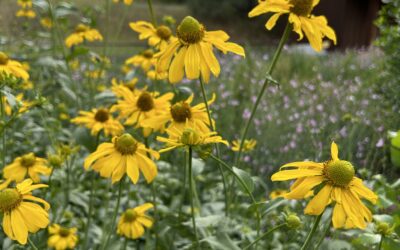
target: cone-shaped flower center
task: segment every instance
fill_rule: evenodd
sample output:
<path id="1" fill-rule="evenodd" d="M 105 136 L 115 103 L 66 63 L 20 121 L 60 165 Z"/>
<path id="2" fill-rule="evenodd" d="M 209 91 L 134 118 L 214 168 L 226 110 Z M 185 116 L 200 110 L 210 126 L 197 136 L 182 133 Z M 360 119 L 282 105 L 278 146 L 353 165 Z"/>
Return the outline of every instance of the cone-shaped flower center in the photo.
<path id="1" fill-rule="evenodd" d="M 136 152 L 137 148 L 137 141 L 129 134 L 124 134 L 118 137 L 117 137 L 114 143 L 114 145 L 117 151 L 124 155 L 125 154 L 133 154 Z"/>
<path id="2" fill-rule="evenodd" d="M 353 178 L 355 174 L 355 171 L 353 166 L 350 162 L 342 160 L 334 160 L 336 161 L 332 161 L 328 162 L 325 168 L 324 173 L 325 171 L 325 176 L 331 181 L 333 185 L 340 186 L 346 186 L 350 183 Z"/>
<path id="3" fill-rule="evenodd" d="M 9 58 L 5 53 L 0 51 L 0 65 L 7 65 Z"/>
<path id="4" fill-rule="evenodd" d="M 4 213 L 5 212 L 9 211 L 15 208 L 19 205 L 22 200 L 22 197 L 20 193 L 15 189 L 9 188 L 3 189 L 5 190 L 0 191 L 0 211 Z"/>
<path id="5" fill-rule="evenodd" d="M 157 28 L 156 32 L 159 37 L 164 40 L 169 40 L 169 37 L 170 39 L 172 33 L 169 27 L 165 26 L 166 25 L 162 25 Z"/>
<path id="6" fill-rule="evenodd" d="M 84 32 L 90 29 L 89 28 L 89 27 L 83 24 L 78 24 L 75 29 L 75 32 L 78 33 Z"/>
<path id="7" fill-rule="evenodd" d="M 96 112 L 95 117 L 95 119 L 96 121 L 104 123 L 104 122 L 108 121 L 109 117 L 109 113 L 107 109 L 100 109 Z"/>
<path id="8" fill-rule="evenodd" d="M 153 57 L 154 53 L 153 52 L 151 49 L 147 49 L 149 50 L 146 50 L 142 52 L 142 56 L 148 59 L 154 58 Z"/>
<path id="9" fill-rule="evenodd" d="M 132 221 L 136 220 L 136 219 L 138 216 L 137 212 L 132 209 L 128 210 L 127 210 L 124 215 L 124 221 L 128 222 L 132 222 Z"/>
<path id="10" fill-rule="evenodd" d="M 290 4 L 294 5 L 293 6 L 290 10 L 291 12 L 299 16 L 308 16 L 310 15 L 313 8 L 313 0 L 290 0 Z"/>
<path id="11" fill-rule="evenodd" d="M 146 112 L 152 110 L 154 107 L 154 102 L 153 98 L 150 93 L 146 92 L 143 92 L 139 97 L 136 104 L 139 109 L 144 112 Z"/>
<path id="12" fill-rule="evenodd" d="M 59 235 L 62 237 L 68 237 L 70 234 L 70 230 L 66 228 L 61 227 L 59 231 Z"/>
<path id="13" fill-rule="evenodd" d="M 29 153 L 29 154 L 24 155 L 21 157 L 20 164 L 25 167 L 28 168 L 34 165 L 36 160 L 36 158 L 34 154 L 33 153 Z"/>
<path id="14" fill-rule="evenodd" d="M 181 137 L 180 142 L 186 145 L 192 146 L 190 145 L 196 145 L 200 144 L 201 137 L 200 136 L 198 132 L 190 128 L 185 128 L 183 132 Z"/>
<path id="15" fill-rule="evenodd" d="M 190 106 L 189 104 L 184 102 L 179 102 L 181 103 L 177 103 L 172 106 L 170 111 L 173 119 L 174 119 L 175 122 L 181 123 L 186 122 L 187 119 L 191 119 L 192 115 Z"/>
<path id="16" fill-rule="evenodd" d="M 199 23 L 196 19 L 190 16 L 186 16 L 182 21 L 180 25 L 178 26 L 177 31 L 177 35 L 178 37 L 183 43 L 188 44 L 192 44 L 197 43 L 202 40 L 204 36 L 205 30 L 203 25 Z"/>

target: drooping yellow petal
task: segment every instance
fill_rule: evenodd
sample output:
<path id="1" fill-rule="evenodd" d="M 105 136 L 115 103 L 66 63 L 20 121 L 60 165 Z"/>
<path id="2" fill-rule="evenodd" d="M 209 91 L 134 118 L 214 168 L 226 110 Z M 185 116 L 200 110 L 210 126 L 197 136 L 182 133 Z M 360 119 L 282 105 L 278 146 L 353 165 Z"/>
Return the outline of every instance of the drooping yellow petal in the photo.
<path id="1" fill-rule="evenodd" d="M 188 79 L 195 79 L 199 78 L 200 74 L 200 57 L 199 52 L 194 44 L 187 46 L 187 51 L 185 57 L 185 69 L 186 75 Z"/>
<path id="2" fill-rule="evenodd" d="M 313 176 L 311 177 L 306 177 L 302 182 L 302 183 L 297 186 L 284 196 L 286 197 L 284 198 L 291 199 L 301 199 L 305 197 L 308 193 L 311 190 L 317 185 L 323 182 L 324 180 L 323 176 Z"/>
<path id="3" fill-rule="evenodd" d="M 293 170 L 286 170 L 280 171 L 272 175 L 271 178 L 272 181 L 281 181 L 293 179 L 310 176 L 316 176 L 321 175 L 321 170 L 311 169 L 295 169 Z"/>
<path id="4" fill-rule="evenodd" d="M 318 193 L 308 204 L 304 211 L 306 215 L 307 214 L 314 215 L 319 215 L 324 211 L 326 206 L 330 203 L 330 199 L 332 188 L 331 184 L 326 184 Z"/>

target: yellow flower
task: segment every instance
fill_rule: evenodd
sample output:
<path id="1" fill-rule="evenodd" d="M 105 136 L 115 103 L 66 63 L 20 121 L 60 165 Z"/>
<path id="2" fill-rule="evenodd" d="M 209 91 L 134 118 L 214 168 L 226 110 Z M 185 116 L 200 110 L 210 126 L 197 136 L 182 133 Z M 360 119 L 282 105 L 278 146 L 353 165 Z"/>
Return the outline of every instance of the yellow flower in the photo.
<path id="1" fill-rule="evenodd" d="M 169 123 L 168 128 L 171 129 L 175 129 L 183 131 L 187 124 L 192 127 L 203 132 L 208 132 L 211 130 L 209 129 L 210 123 L 204 102 L 191 107 L 192 100 L 193 102 L 193 93 L 187 100 L 178 102 L 171 106 L 167 108 L 157 116 L 150 117 L 146 119 L 142 122 L 142 126 L 156 129 L 160 126 L 164 126 Z M 215 95 L 213 95 L 212 99 L 208 101 L 208 105 L 211 105 L 215 100 Z"/>
<path id="2" fill-rule="evenodd" d="M 93 79 L 97 79 L 101 78 L 105 76 L 105 71 L 100 69 L 95 69 L 97 70 L 89 70 L 85 72 L 86 77 Z"/>
<path id="3" fill-rule="evenodd" d="M 29 110 L 29 109 L 33 104 L 33 102 L 31 102 L 23 100 L 23 94 L 21 93 L 15 97 L 15 101 L 19 102 L 18 103 L 18 109 L 17 113 L 20 114 L 21 114 Z M 5 113 L 8 117 L 9 116 L 12 114 L 12 108 L 8 102 L 7 98 L 4 96 L 2 97 L 5 104 L 5 109 L 4 107 Z"/>
<path id="4" fill-rule="evenodd" d="M 133 3 L 133 0 L 123 0 L 123 2 L 124 4 L 129 6 L 130 5 Z M 114 3 L 118 3 L 122 0 L 113 0 Z"/>
<path id="5" fill-rule="evenodd" d="M 152 66 L 156 63 L 156 58 L 154 58 L 154 53 L 152 49 L 147 49 L 140 53 L 140 54 L 132 56 L 125 61 L 125 64 L 129 65 L 133 65 L 136 67 L 141 67 L 145 72 L 149 71 Z"/>
<path id="6" fill-rule="evenodd" d="M 77 45 L 82 43 L 86 40 L 90 42 L 97 40 L 102 41 L 103 39 L 102 35 L 100 34 L 98 30 L 90 28 L 90 27 L 83 24 L 78 24 L 80 25 L 77 25 L 74 32 L 65 39 L 65 43 L 68 48 L 73 47 L 71 46 Z"/>
<path id="7" fill-rule="evenodd" d="M 147 75 L 148 78 L 152 80 L 164 80 L 168 78 L 168 73 L 166 72 L 157 72 L 156 70 L 152 69 L 153 70 L 149 70 L 146 75 Z"/>
<path id="8" fill-rule="evenodd" d="M 16 188 L 12 188 L 0 187 L 0 210 L 3 214 L 3 230 L 8 237 L 13 240 L 17 240 L 20 244 L 25 245 L 27 242 L 28 232 L 35 233 L 42 228 L 46 228 L 49 223 L 48 211 L 50 206 L 47 202 L 42 199 L 32 196 L 32 191 L 39 188 L 46 187 L 48 185 L 40 184 L 32 185 L 32 180 L 28 179 L 16 185 Z M 39 205 L 36 203 L 43 203 L 44 209 Z"/>
<path id="9" fill-rule="evenodd" d="M 116 96 L 119 97 L 123 97 L 124 93 L 128 90 L 127 89 L 133 92 L 135 92 L 136 88 L 136 85 L 138 81 L 138 78 L 134 77 L 136 78 L 133 78 L 127 82 L 121 81 L 119 81 L 115 78 L 112 79 L 112 85 L 111 89 Z"/>
<path id="10" fill-rule="evenodd" d="M 148 216 L 144 213 L 149 209 L 153 208 L 153 204 L 149 203 L 144 204 L 131 209 L 127 209 L 122 215 L 118 223 L 117 233 L 126 237 L 130 239 L 137 239 L 141 237 L 144 233 L 144 228 L 151 228 L 153 224 L 153 219 Z"/>
<path id="11" fill-rule="evenodd" d="M 46 17 L 45 17 L 40 20 L 40 24 L 45 28 L 50 29 L 53 27 L 53 23 L 51 19 L 52 18 Z"/>
<path id="12" fill-rule="evenodd" d="M 33 89 L 33 82 L 29 80 L 25 80 L 27 81 L 23 81 L 21 85 L 21 88 L 24 90 L 28 90 Z"/>
<path id="13" fill-rule="evenodd" d="M 12 75 L 18 78 L 22 78 L 23 80 L 27 80 L 29 79 L 29 75 L 27 71 L 23 68 L 23 66 L 20 62 L 13 60 L 9 59 L 9 58 L 5 53 L 0 51 L 0 74 L 3 73 L 7 75 Z"/>
<path id="14" fill-rule="evenodd" d="M 271 200 L 281 197 L 283 197 L 289 192 L 286 190 L 279 189 L 272 191 L 269 196 Z"/>
<path id="15" fill-rule="evenodd" d="M 247 138 L 244 142 L 242 150 L 244 152 L 248 152 L 253 151 L 257 143 L 257 141 L 253 139 L 247 140 Z M 240 147 L 240 145 L 241 141 L 239 140 L 234 140 L 236 141 L 232 141 L 232 151 L 239 151 Z"/>
<path id="16" fill-rule="evenodd" d="M 161 96 L 155 92 L 149 92 L 144 89 L 139 91 L 138 89 L 133 92 L 127 88 L 121 89 L 116 93 L 121 99 L 112 107 L 111 111 L 120 111 L 120 118 L 126 118 L 125 125 L 136 125 L 136 127 L 141 127 L 146 128 L 146 126 L 143 126 L 143 121 L 152 117 L 156 117 L 167 110 L 170 105 L 170 101 L 174 97 L 173 93 L 167 93 Z M 164 124 L 159 124 L 151 128 L 157 131 L 164 131 Z"/>
<path id="17" fill-rule="evenodd" d="M 159 152 L 162 153 L 179 147 L 183 147 L 187 146 L 194 147 L 199 146 L 216 143 L 222 143 L 228 146 L 229 145 L 227 141 L 223 140 L 221 136 L 217 136 L 217 132 L 203 132 L 187 124 L 185 128 L 182 130 L 175 128 L 169 128 L 166 130 L 168 134 L 168 138 L 158 136 L 157 139 L 158 141 L 166 143 L 166 148 L 160 150 Z"/>
<path id="18" fill-rule="evenodd" d="M 286 180 L 297 179 L 291 187 L 289 192 L 284 197 L 288 199 L 302 199 L 313 189 L 322 184 L 323 186 L 309 203 L 305 209 L 305 214 L 316 215 L 320 215 L 333 200 L 335 204 L 333 211 L 332 221 L 335 228 L 359 228 L 364 229 L 366 226 L 366 222 L 370 222 L 372 218 L 372 214 L 365 205 L 361 202 L 361 198 L 365 198 L 375 204 L 378 198 L 376 194 L 363 185 L 362 180 L 354 176 L 355 172 L 353 165 L 350 162 L 338 159 L 338 146 L 332 141 L 331 150 L 331 160 L 322 163 L 318 163 L 310 161 L 306 162 L 294 162 L 286 164 L 280 168 L 282 169 L 270 178 L 274 181 L 282 181 Z"/>
<path id="19" fill-rule="evenodd" d="M 134 184 L 136 184 L 139 178 L 139 170 L 140 170 L 149 184 L 157 176 L 157 167 L 154 162 L 150 159 L 148 155 L 158 159 L 159 155 L 156 151 L 146 148 L 143 144 L 138 142 L 129 134 L 124 134 L 113 138 L 112 143 L 104 143 L 100 144 L 96 151 L 86 158 L 84 164 L 85 169 L 87 169 L 91 166 L 95 171 L 99 172 L 102 177 L 109 178 L 111 177 L 113 183 L 119 181 L 127 172 L 127 174 Z"/>
<path id="20" fill-rule="evenodd" d="M 79 111 L 80 116 L 77 117 L 71 120 L 72 123 L 83 125 L 91 130 L 91 134 L 95 136 L 103 129 L 106 136 L 110 135 L 115 136 L 122 134 L 124 130 L 124 128 L 117 119 L 115 120 L 109 110 L 104 108 L 98 109 L 92 109 L 92 111 Z"/>
<path id="21" fill-rule="evenodd" d="M 178 39 L 172 42 L 163 50 L 156 55 L 159 59 L 156 67 L 158 72 L 168 72 L 169 76 L 169 81 L 172 83 L 176 83 L 183 80 L 185 70 L 187 79 L 197 79 L 201 76 L 206 83 L 209 82 L 210 76 L 210 71 L 214 76 L 218 76 L 220 72 L 220 66 L 218 61 L 213 52 L 213 46 L 220 50 L 225 54 L 228 52 L 232 52 L 245 57 L 244 49 L 240 46 L 234 43 L 228 42 L 229 36 L 223 31 L 206 31 L 202 24 L 192 17 L 186 16 L 176 30 Z"/>
<path id="22" fill-rule="evenodd" d="M 167 46 L 170 43 L 177 40 L 172 34 L 171 30 L 168 26 L 162 25 L 161 25 L 156 28 L 150 23 L 148 22 L 142 21 L 139 21 L 135 22 L 131 22 L 129 25 L 132 29 L 140 34 L 139 37 L 140 40 L 148 39 L 148 44 L 158 49 L 159 50 L 164 50 Z"/>
<path id="23" fill-rule="evenodd" d="M 32 0 L 18 0 L 17 3 L 21 8 L 32 8 Z"/>
<path id="24" fill-rule="evenodd" d="M 76 70 L 79 69 L 80 63 L 78 59 L 74 59 L 70 61 L 69 62 L 69 66 L 72 70 Z"/>
<path id="25" fill-rule="evenodd" d="M 32 19 L 36 17 L 36 13 L 31 9 L 21 9 L 17 11 L 16 14 L 17 17 L 25 17 L 31 19 Z"/>
<path id="26" fill-rule="evenodd" d="M 77 227 L 69 228 L 62 227 L 58 224 L 51 224 L 53 225 L 49 226 L 48 231 L 50 235 L 47 242 L 48 246 L 57 250 L 74 249 L 76 245 L 78 240 L 77 233 Z"/>
<path id="27" fill-rule="evenodd" d="M 254 17 L 266 13 L 271 12 L 275 13 L 268 21 L 266 24 L 266 28 L 270 30 L 274 27 L 279 17 L 284 14 L 288 14 L 288 20 L 293 26 L 293 31 L 299 35 L 299 40 L 303 39 L 303 32 L 304 32 L 312 47 L 317 51 L 321 51 L 323 47 L 323 38 L 326 37 L 333 41 L 336 45 L 336 36 L 334 30 L 330 27 L 328 25 L 327 19 L 323 16 L 315 16 L 311 14 L 312 10 L 319 2 L 319 0 L 266 0 L 264 1 L 259 1 L 259 3 L 253 10 L 249 12 L 249 17 Z"/>
<path id="28" fill-rule="evenodd" d="M 47 167 L 47 160 L 43 158 L 36 157 L 34 153 L 29 153 L 19 157 L 18 157 L 10 164 L 5 167 L 3 171 L 4 178 L 14 180 L 17 182 L 21 182 L 23 180 L 28 176 L 30 178 L 36 183 L 40 182 L 39 174 L 49 176 L 51 172 L 51 168 Z"/>

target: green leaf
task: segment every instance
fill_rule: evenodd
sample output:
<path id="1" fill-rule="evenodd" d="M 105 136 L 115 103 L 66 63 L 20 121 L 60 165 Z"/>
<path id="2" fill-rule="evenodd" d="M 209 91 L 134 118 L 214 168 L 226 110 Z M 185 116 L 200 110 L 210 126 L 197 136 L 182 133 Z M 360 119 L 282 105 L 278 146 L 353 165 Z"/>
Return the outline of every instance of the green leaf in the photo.
<path id="1" fill-rule="evenodd" d="M 244 183 L 247 187 L 250 192 L 253 192 L 254 190 L 254 182 L 250 175 L 250 174 L 245 171 L 235 167 L 232 168 L 232 169 L 236 174 Z M 243 190 L 242 191 L 247 193 L 247 192 L 244 187 L 240 184 L 239 183 L 239 187 Z"/>
<path id="2" fill-rule="evenodd" d="M 239 248 L 235 242 L 226 234 L 218 234 L 220 235 L 205 238 L 201 241 L 204 241 L 208 243 L 210 245 L 211 249 L 218 250 L 239 250 L 242 248 Z"/>

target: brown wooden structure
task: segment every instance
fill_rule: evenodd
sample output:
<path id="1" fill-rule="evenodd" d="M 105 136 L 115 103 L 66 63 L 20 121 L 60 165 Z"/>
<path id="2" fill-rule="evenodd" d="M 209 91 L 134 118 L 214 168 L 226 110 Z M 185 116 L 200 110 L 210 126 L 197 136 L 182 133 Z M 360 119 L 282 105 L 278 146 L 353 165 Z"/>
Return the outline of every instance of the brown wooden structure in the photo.
<path id="1" fill-rule="evenodd" d="M 378 31 L 374 23 L 381 5 L 381 0 L 321 0 L 314 13 L 324 15 L 329 19 L 328 24 L 335 29 L 338 39 L 338 46 L 335 47 L 341 49 L 350 48 L 357 48 L 369 46 L 376 37 Z"/>

